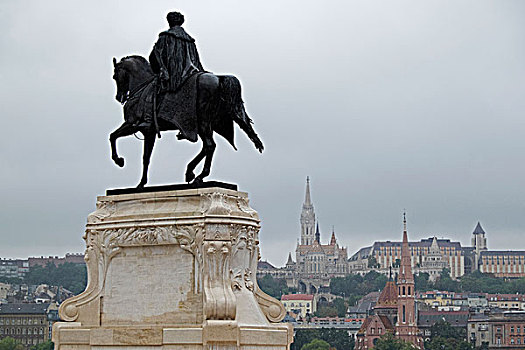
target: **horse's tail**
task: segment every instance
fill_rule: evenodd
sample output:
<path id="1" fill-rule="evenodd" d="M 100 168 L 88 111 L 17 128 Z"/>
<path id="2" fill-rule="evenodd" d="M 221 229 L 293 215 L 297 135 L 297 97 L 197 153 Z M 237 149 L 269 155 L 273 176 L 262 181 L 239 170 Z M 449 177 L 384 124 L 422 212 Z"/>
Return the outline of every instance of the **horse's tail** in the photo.
<path id="1" fill-rule="evenodd" d="M 263 144 L 254 130 L 251 125 L 253 122 L 247 114 L 245 110 L 243 101 L 241 97 L 241 86 L 239 80 L 234 76 L 227 75 L 229 76 L 220 76 L 220 94 L 221 102 L 226 113 L 230 115 L 231 117 L 247 135 L 254 144 L 255 148 L 262 152 L 264 148 Z"/>

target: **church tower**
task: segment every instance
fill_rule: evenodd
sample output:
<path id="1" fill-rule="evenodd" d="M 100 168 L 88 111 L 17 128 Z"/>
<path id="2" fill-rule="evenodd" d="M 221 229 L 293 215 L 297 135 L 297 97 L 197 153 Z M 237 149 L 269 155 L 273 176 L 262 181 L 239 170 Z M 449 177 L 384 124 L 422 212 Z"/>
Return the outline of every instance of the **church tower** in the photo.
<path id="1" fill-rule="evenodd" d="M 482 251 L 486 251 L 487 249 L 487 243 L 485 235 L 485 231 L 483 229 L 480 224 L 480 222 L 478 222 L 476 227 L 472 234 L 472 241 L 471 239 L 472 246 L 476 250 L 474 251 L 475 255 L 475 259 L 474 263 L 475 265 L 474 269 L 478 269 L 479 263 L 478 265 L 480 255 Z"/>
<path id="2" fill-rule="evenodd" d="M 419 335 L 416 319 L 415 300 L 415 288 L 414 277 L 412 273 L 411 262 L 411 256 L 408 241 L 406 223 L 406 215 L 404 214 L 403 222 L 404 226 L 402 247 L 401 254 L 401 263 L 397 283 L 398 290 L 397 311 L 396 337 L 412 343 L 419 349 L 423 349 L 423 344 L 422 339 Z"/>
<path id="3" fill-rule="evenodd" d="M 301 236 L 300 245 L 313 245 L 315 238 L 315 217 L 314 208 L 311 199 L 310 190 L 310 186 L 309 177 L 307 177 L 305 200 L 303 204 L 301 216 L 300 220 L 301 226 Z"/>

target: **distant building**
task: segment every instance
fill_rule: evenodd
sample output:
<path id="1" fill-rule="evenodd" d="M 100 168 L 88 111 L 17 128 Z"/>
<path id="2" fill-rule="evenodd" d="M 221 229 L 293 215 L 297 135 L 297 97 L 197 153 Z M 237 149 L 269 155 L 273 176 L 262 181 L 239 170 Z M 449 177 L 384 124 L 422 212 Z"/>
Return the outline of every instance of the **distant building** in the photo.
<path id="1" fill-rule="evenodd" d="M 481 226 L 480 222 L 478 222 L 472 234 L 471 244 L 474 249 L 474 260 L 473 262 L 476 269 L 479 265 L 480 257 L 482 252 L 487 251 L 487 240 L 485 236 L 485 232 Z"/>
<path id="2" fill-rule="evenodd" d="M 480 253 L 479 262 L 479 271 L 485 273 L 489 273 L 493 274 L 497 277 L 508 278 L 520 278 L 525 277 L 525 251 L 489 251 L 485 250 Z"/>
<path id="3" fill-rule="evenodd" d="M 481 346 L 484 342 L 491 349 L 525 349 L 525 312 L 513 312 L 509 311 L 505 312 L 493 313 L 488 315 L 484 314 L 475 314 L 470 317 L 467 328 L 469 341 L 477 346 Z"/>
<path id="4" fill-rule="evenodd" d="M 299 316 L 300 318 L 305 319 L 309 315 L 313 314 L 316 310 L 316 304 L 313 295 L 307 294 L 290 294 L 281 296 L 281 301 L 286 310 Z"/>
<path id="5" fill-rule="evenodd" d="M 83 253 L 76 253 L 72 254 L 68 253 L 63 257 L 53 256 L 43 257 L 45 256 L 37 257 L 28 257 L 29 267 L 40 266 L 44 267 L 50 264 L 54 264 L 52 265 L 58 266 L 65 263 L 85 264 L 84 255 Z"/>
<path id="6" fill-rule="evenodd" d="M 377 303 L 381 293 L 379 292 L 371 292 L 361 298 L 355 306 L 350 306 L 347 311 L 347 318 L 365 319 L 366 317 L 371 315 L 373 310 Z"/>
<path id="7" fill-rule="evenodd" d="M 0 259 L 0 277 L 15 278 L 23 278 L 29 270 L 29 264 L 27 260 L 17 259 Z"/>
<path id="8" fill-rule="evenodd" d="M 259 276 L 269 274 L 275 277 L 286 279 L 288 286 L 296 288 L 302 293 L 318 294 L 323 288 L 328 288 L 331 278 L 338 277 L 344 277 L 349 273 L 348 268 L 348 254 L 346 248 L 339 245 L 333 230 L 329 244 L 321 244 L 321 234 L 319 228 L 319 224 L 316 218 L 313 204 L 311 199 L 309 178 L 307 178 L 305 198 L 300 219 L 300 223 L 301 231 L 295 254 L 296 259 L 294 262 L 290 253 L 285 267 L 277 268 L 259 263 L 259 268 L 258 272 Z"/>
<path id="9" fill-rule="evenodd" d="M 50 304 L 23 303 L 19 304 L 6 304 L 0 305 L 0 338 L 10 337 L 13 338 L 22 344 L 28 349 L 33 346 L 49 340 L 49 330 L 50 326 L 47 313 Z"/>
<path id="10" fill-rule="evenodd" d="M 488 302 L 490 308 L 496 308 L 504 310 L 525 311 L 525 295 L 521 294 L 487 294 L 487 298 Z"/>
<path id="11" fill-rule="evenodd" d="M 404 228 L 402 245 L 401 245 L 399 274 L 396 283 L 391 278 L 386 284 L 378 299 L 377 303 L 374 308 L 374 314 L 367 317 L 357 334 L 355 345 L 356 350 L 372 349 L 380 337 L 387 332 L 391 333 L 396 337 L 412 343 L 416 349 L 423 349 L 424 345 L 417 323 L 414 276 L 412 272 L 410 251 L 406 227 L 406 220 L 404 220 Z"/>
<path id="12" fill-rule="evenodd" d="M 431 279 L 435 279 L 442 271 L 444 267 L 449 268 L 451 277 L 455 279 L 462 276 L 465 272 L 465 259 L 460 242 L 453 242 L 448 239 L 437 239 L 436 236 L 416 242 L 409 242 L 409 248 L 411 265 L 413 270 L 416 274 L 423 272 L 429 273 Z M 349 269 L 351 273 L 364 274 L 372 270 L 388 275 L 392 266 L 394 273 L 399 273 L 399 265 L 401 257 L 402 243 L 390 241 L 379 241 L 374 243 L 371 247 L 366 247 L 361 249 L 349 259 Z M 370 261 L 374 261 L 378 266 L 368 266 Z"/>
<path id="13" fill-rule="evenodd" d="M 444 311 L 432 310 L 428 311 L 420 310 L 418 312 L 418 327 L 422 332 L 425 340 L 429 340 L 432 336 L 436 335 L 431 333 L 431 327 L 436 323 L 440 321 L 444 321 L 448 323 L 453 327 L 459 329 L 462 333 L 466 330 L 469 318 L 469 311 L 465 310 L 461 311 Z"/>
<path id="14" fill-rule="evenodd" d="M 80 253 L 78 254 L 67 254 L 63 257 L 54 256 L 44 257 L 30 257 L 27 259 L 8 259 L 0 258 L 0 277 L 15 278 L 23 278 L 28 271 L 29 273 L 29 268 L 37 265 L 44 267 L 49 263 L 53 264 L 56 266 L 60 265 L 64 263 L 85 264 L 84 258 L 84 254 Z"/>
<path id="15" fill-rule="evenodd" d="M 471 313 L 469 317 L 468 323 L 467 330 L 468 341 L 476 347 L 480 347 L 484 345 L 488 346 L 491 337 L 489 331 L 489 318 L 488 313 L 482 313 Z"/>

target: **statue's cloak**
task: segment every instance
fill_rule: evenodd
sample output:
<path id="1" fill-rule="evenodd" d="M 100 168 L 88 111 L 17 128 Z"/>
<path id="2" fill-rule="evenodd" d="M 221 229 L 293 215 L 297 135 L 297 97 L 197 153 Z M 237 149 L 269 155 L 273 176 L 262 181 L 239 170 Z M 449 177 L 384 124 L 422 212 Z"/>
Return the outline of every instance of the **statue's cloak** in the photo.
<path id="1" fill-rule="evenodd" d="M 168 85 L 166 90 L 174 92 L 181 87 L 186 80 L 195 73 L 204 71 L 200 61 L 197 49 L 195 44 L 195 40 L 189 35 L 185 31 L 181 26 L 175 26 L 159 34 L 159 38 L 154 47 L 149 57 L 151 67 L 154 73 L 159 74 L 162 68 L 166 69 L 169 75 Z"/>

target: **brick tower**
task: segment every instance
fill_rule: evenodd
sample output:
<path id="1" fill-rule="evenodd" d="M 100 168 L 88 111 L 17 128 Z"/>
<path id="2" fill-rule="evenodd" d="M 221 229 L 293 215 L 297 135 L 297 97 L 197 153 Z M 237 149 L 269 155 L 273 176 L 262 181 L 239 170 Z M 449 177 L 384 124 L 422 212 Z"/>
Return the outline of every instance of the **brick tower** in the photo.
<path id="1" fill-rule="evenodd" d="M 404 226 L 400 268 L 397 283 L 398 290 L 397 311 L 397 321 L 395 329 L 396 337 L 412 343 L 419 349 L 423 349 L 423 340 L 419 334 L 419 330 L 417 326 L 415 304 L 415 285 L 411 267 L 411 256 L 408 241 L 406 223 L 406 216 L 404 212 L 403 222 Z"/>

